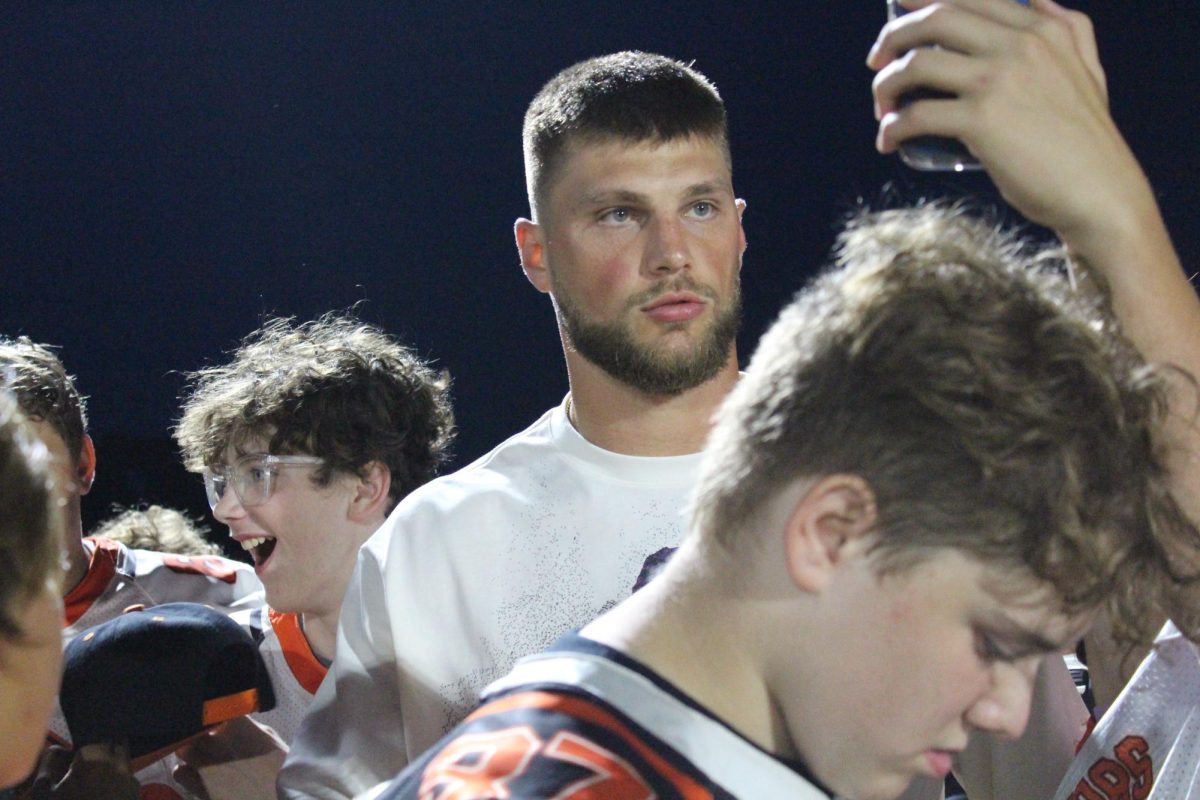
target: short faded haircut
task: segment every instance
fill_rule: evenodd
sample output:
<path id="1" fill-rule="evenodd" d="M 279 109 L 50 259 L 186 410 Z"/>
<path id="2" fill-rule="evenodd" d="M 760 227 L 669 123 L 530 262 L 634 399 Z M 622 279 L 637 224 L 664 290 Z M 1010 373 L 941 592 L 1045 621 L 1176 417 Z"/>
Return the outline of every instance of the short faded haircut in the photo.
<path id="1" fill-rule="evenodd" d="M 221 555 L 221 548 L 207 540 L 210 531 L 206 526 L 180 511 L 155 504 L 142 508 L 127 508 L 101 523 L 91 536 L 120 542 L 131 548 L 178 555 L 199 556 Z"/>
<path id="2" fill-rule="evenodd" d="M 0 639 L 19 642 L 25 634 L 20 622 L 20 611 L 41 591 L 48 581 L 61 582 L 62 564 L 62 545 L 57 505 L 54 500 L 50 454 L 10 394 L 0 388 Z"/>
<path id="3" fill-rule="evenodd" d="M 24 414 L 32 421 L 48 423 L 61 438 L 73 460 L 77 462 L 82 454 L 83 440 L 87 433 L 86 398 L 77 391 L 74 377 L 68 374 L 62 362 L 49 345 L 34 343 L 27 337 L 9 338 L 0 336 L 0 384 L 14 395 Z"/>
<path id="4" fill-rule="evenodd" d="M 693 529 L 735 550 L 757 525 L 757 513 L 795 481 L 850 473 L 866 479 L 875 495 L 879 523 L 873 548 L 881 573 L 911 565 L 944 547 L 1049 582 L 1071 614 L 1107 605 L 1115 628 L 1125 639 L 1146 639 L 1161 608 L 1191 637 L 1200 632 L 1200 606 L 1196 597 L 1200 535 L 1170 494 L 1161 430 L 1167 411 L 1168 369 L 1148 365 L 1121 335 L 1102 292 L 1072 292 L 1060 252 L 1038 252 L 997 227 L 954 208 L 929 206 L 857 216 L 839 237 L 834 267 L 801 292 L 762 339 L 746 374 L 718 413 L 693 505 Z"/>
<path id="5" fill-rule="evenodd" d="M 533 216 L 537 219 L 561 155 L 572 141 L 595 142 L 607 140 L 670 142 L 691 137 L 709 138 L 721 144 L 729 161 L 725 107 L 714 85 L 690 65 L 659 55 L 635 51 L 626 51 L 582 61 L 562 71 L 544 85 L 528 107 L 523 123 L 523 145 L 528 196 Z"/>
<path id="6" fill-rule="evenodd" d="M 289 318 L 271 319 L 244 340 L 227 365 L 210 367 L 192 373 L 175 436 L 189 469 L 196 471 L 223 463 L 230 448 L 241 454 L 252 440 L 263 439 L 271 454 L 306 454 L 320 457 L 326 462 L 313 472 L 317 485 L 327 485 L 337 472 L 360 475 L 372 461 L 386 465 L 391 472 L 390 506 L 433 477 L 446 456 L 455 429 L 448 391 L 449 376 L 435 371 L 412 351 L 376 327 L 347 316 L 332 313 L 299 325 Z"/>

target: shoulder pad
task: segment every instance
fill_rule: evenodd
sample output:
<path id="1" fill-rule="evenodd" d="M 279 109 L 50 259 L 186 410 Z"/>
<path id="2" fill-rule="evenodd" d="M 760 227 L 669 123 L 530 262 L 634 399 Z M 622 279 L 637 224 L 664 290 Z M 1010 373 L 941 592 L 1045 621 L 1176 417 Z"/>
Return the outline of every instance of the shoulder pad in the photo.
<path id="1" fill-rule="evenodd" d="M 162 557 L 162 564 L 175 572 L 204 575 L 231 584 L 237 583 L 238 571 L 228 561 L 212 556 L 182 556 L 167 554 Z"/>

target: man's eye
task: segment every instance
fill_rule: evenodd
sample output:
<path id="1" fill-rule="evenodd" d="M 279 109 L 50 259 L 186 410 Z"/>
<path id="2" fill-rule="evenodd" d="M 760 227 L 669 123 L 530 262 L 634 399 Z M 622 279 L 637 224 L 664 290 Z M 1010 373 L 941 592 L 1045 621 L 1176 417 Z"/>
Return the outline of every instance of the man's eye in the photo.
<path id="1" fill-rule="evenodd" d="M 603 222 L 615 224 L 623 224 L 630 221 L 633 217 L 632 211 L 628 208 L 620 207 L 607 210 L 601 214 L 600 219 Z"/>
<path id="2" fill-rule="evenodd" d="M 711 216 L 716 213 L 716 209 L 715 205 L 707 201 L 701 201 L 694 204 L 691 208 L 691 214 L 696 217 L 703 218 Z"/>

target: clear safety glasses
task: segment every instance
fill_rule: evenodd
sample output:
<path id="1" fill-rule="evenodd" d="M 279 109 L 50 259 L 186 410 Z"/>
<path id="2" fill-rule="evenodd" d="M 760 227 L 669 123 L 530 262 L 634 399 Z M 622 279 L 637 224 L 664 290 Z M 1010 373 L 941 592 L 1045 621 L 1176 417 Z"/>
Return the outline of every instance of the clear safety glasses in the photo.
<path id="1" fill-rule="evenodd" d="M 323 459 L 315 456 L 254 454 L 239 459 L 235 464 L 204 468 L 203 475 L 209 506 L 214 510 L 231 485 L 242 507 L 252 507 L 266 502 L 270 497 L 274 487 L 275 477 L 280 469 L 295 466 L 313 466 L 323 464 Z"/>

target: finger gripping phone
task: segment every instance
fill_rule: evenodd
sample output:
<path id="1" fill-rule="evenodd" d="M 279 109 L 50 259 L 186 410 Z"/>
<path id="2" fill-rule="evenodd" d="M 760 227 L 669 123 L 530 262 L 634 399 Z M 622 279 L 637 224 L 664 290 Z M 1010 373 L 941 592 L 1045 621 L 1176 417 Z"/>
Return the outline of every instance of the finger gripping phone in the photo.
<path id="1" fill-rule="evenodd" d="M 899 147 L 900 156 L 904 163 L 915 169 L 927 171 L 961 171 L 982 169 L 980 163 L 960 141 L 951 138 L 932 136 L 921 136 L 906 140 Z M 931 89 L 918 89 L 900 96 L 899 103 L 901 108 L 923 99 L 949 98 L 954 95 Z M 887 0 L 889 20 L 910 13 L 894 0 Z M 1030 0 L 1010 0 L 1027 6 Z"/>

